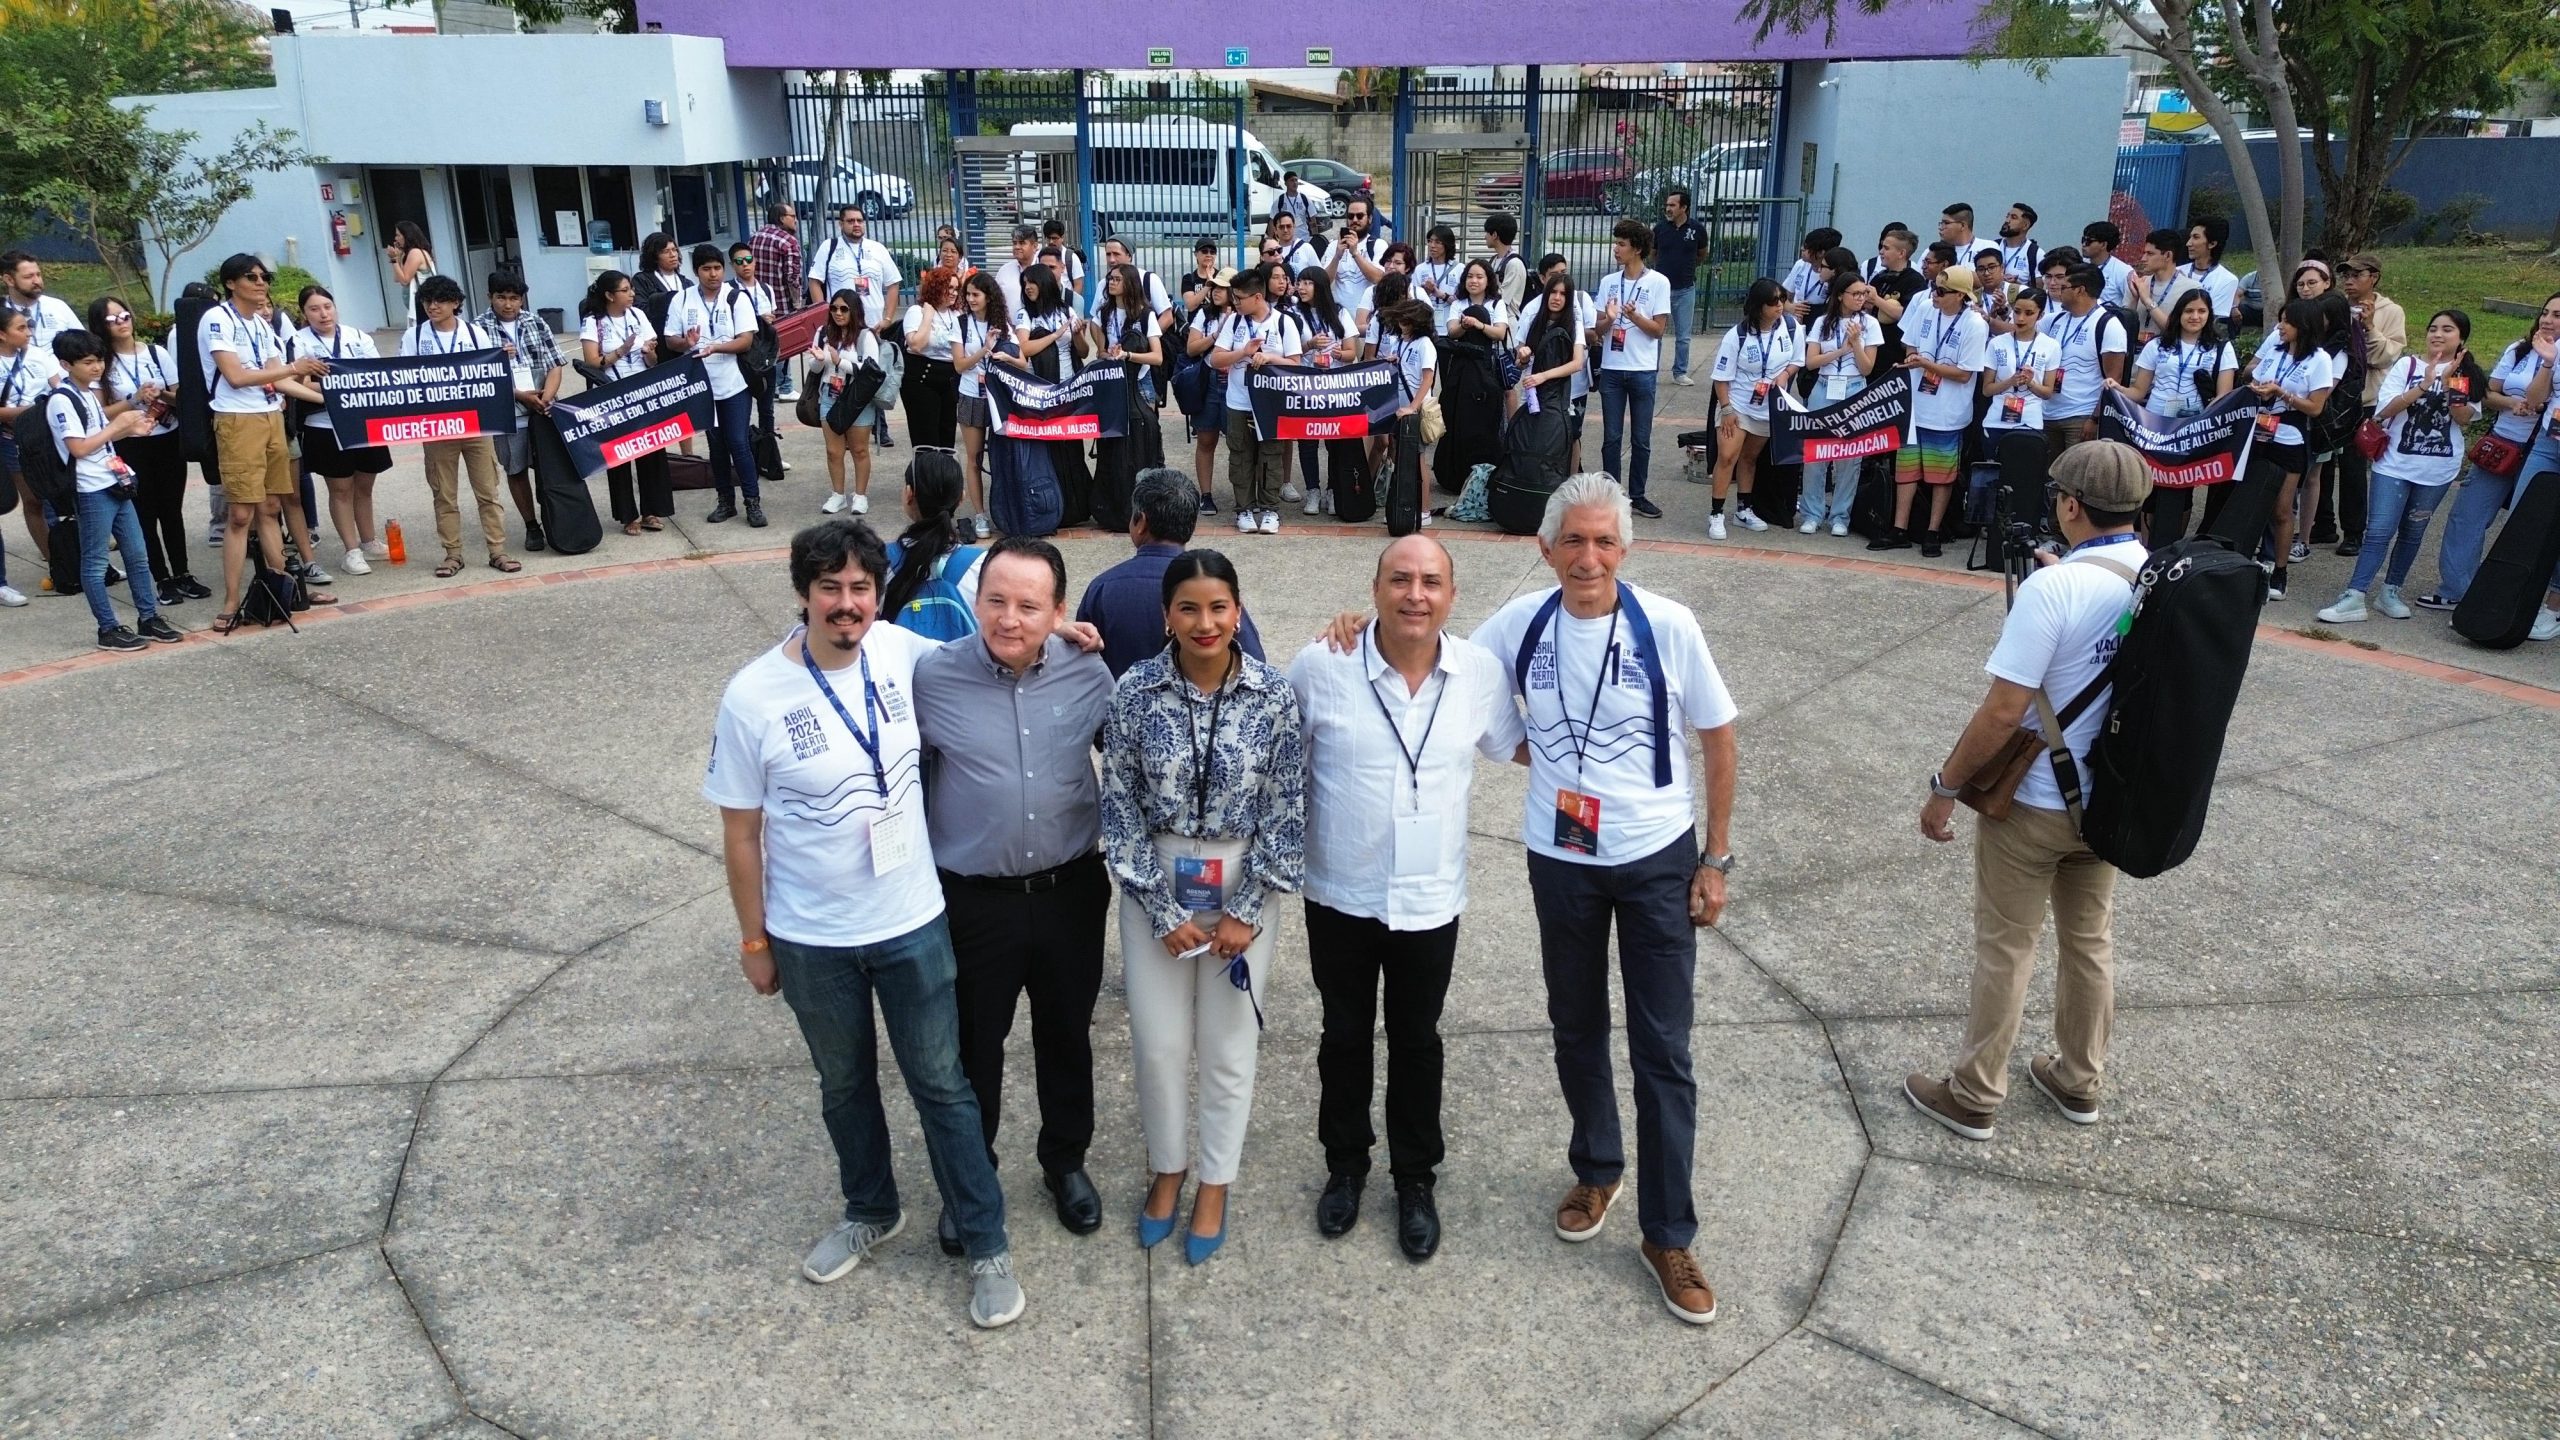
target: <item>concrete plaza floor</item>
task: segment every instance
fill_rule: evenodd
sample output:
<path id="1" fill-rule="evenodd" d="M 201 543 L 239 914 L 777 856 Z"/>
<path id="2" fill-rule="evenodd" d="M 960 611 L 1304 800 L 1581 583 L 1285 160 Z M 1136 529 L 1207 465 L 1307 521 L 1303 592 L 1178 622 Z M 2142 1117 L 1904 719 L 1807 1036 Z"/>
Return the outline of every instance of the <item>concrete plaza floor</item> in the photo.
<path id="1" fill-rule="evenodd" d="M 2560 654 L 2472 652 L 2425 622 L 2368 625 L 2378 652 L 2281 635 L 2269 611 L 2202 850 L 2182 871 L 2119 888 L 2119 1022 L 2103 1124 L 2067 1126 L 2023 1082 L 2050 1010 L 2040 983 L 1995 1142 L 1967 1145 L 1910 1112 L 1898 1077 L 1951 1058 L 1970 966 L 1968 849 L 1917 838 L 1919 788 L 1978 698 L 2000 596 L 1950 563 L 1871 566 L 1844 541 L 1701 545 L 1703 494 L 1679 481 L 1666 418 L 1655 491 L 1668 507 L 1625 573 L 1695 606 L 1743 710 L 1733 909 L 1699 959 L 1699 1252 L 1724 1308 L 1704 1330 L 1665 1315 L 1637 1256 L 1632 1211 L 1589 1246 L 1556 1243 L 1547 1216 L 1569 1178 L 1517 832 L 1521 773 L 1479 768 L 1471 893 L 1448 1015 L 1446 1247 L 1425 1267 L 1398 1257 L 1383 1183 L 1349 1238 L 1314 1234 L 1316 1006 L 1295 907 L 1285 905 L 1256 1107 L 1227 1250 L 1198 1270 L 1128 1238 L 1143 1175 L 1116 962 L 1096 1017 L 1103 1231 L 1077 1239 L 1053 1223 L 1029 1161 L 1028 1025 L 1017 1027 L 1004 1175 L 1029 1313 L 1004 1332 L 968 1327 L 965 1276 L 929 1239 L 935 1203 L 911 1113 L 889 1086 L 911 1231 L 838 1285 L 805 1284 L 796 1261 L 838 1205 L 805 1054 L 785 1010 L 738 980 L 712 811 L 696 792 L 720 684 L 791 621 L 780 547 L 824 487 L 805 434 L 768 531 L 702 526 L 699 495 L 672 532 L 437 583 L 422 483 L 407 463 L 383 487 L 423 555 L 337 587 L 348 603 L 311 625 L 129 656 L 91 655 L 85 607 L 51 596 L 0 623 L 0 1211 L 0 1436 L 1588 1435 L 1845 1436 L 2549 1435 L 2560 1431 L 2560 1062 L 2554 1060 Z M 1275 652 L 1362 598 L 1381 533 L 1296 518 L 1280 538 L 1201 533 L 1232 555 Z M 1463 629 L 1542 576 L 1534 547 L 1451 528 Z M 1065 540 L 1076 587 L 1126 548 L 1088 531 Z M 12 516 L 11 572 L 34 574 Z"/>

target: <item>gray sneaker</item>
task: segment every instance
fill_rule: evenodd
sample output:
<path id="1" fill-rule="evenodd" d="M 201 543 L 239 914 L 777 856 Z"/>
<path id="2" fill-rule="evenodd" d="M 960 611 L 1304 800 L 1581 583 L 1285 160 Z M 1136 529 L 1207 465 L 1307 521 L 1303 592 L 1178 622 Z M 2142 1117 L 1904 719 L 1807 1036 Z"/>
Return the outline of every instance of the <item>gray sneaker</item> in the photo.
<path id="1" fill-rule="evenodd" d="M 1015 1277 L 1009 1253 L 969 1262 L 973 1283 L 973 1293 L 970 1305 L 970 1318 L 977 1327 L 984 1329 L 998 1328 L 1011 1323 L 1021 1315 L 1026 1305 L 1025 1293 Z"/>
<path id="2" fill-rule="evenodd" d="M 874 1222 L 845 1220 L 814 1245 L 804 1258 L 802 1270 L 805 1278 L 814 1283 L 828 1284 L 851 1272 L 874 1248 L 902 1231 L 906 1219 L 902 1213 L 885 1227 Z"/>

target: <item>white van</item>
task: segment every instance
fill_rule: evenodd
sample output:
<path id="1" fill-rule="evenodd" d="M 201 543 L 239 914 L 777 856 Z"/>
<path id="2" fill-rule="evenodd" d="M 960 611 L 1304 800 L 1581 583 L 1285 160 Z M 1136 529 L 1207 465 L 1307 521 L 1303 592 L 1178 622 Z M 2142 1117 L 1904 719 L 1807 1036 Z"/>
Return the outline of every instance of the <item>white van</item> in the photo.
<path id="1" fill-rule="evenodd" d="M 1137 121 L 1105 121 L 1088 126 L 1094 178 L 1093 207 L 1115 234 L 1133 238 L 1185 239 L 1227 223 L 1235 204 L 1234 160 L 1242 153 L 1251 223 L 1258 226 L 1270 217 L 1283 185 L 1283 172 L 1275 156 L 1249 131 L 1238 130 L 1189 116 L 1159 116 Z M 1073 155 L 1025 153 L 1021 157 L 1020 195 L 1062 197 L 1074 194 Z M 1073 136 L 1072 122 L 1028 122 L 1012 126 L 1009 133 L 1021 136 Z M 1322 213 L 1339 216 L 1341 203 L 1328 197 L 1315 201 Z"/>

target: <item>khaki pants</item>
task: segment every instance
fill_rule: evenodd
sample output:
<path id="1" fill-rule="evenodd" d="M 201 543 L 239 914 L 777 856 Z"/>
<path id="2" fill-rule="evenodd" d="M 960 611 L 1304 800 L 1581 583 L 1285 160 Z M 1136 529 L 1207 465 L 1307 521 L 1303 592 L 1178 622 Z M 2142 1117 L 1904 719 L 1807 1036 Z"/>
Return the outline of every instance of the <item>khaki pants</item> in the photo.
<path id="1" fill-rule="evenodd" d="M 505 519 L 499 500 L 501 479 L 492 443 L 486 436 L 460 441 L 427 442 L 424 446 L 424 463 L 435 506 L 437 531 L 446 558 L 461 557 L 461 520 L 457 497 L 457 463 L 467 466 L 479 513 L 479 522 L 492 559 L 506 555 Z"/>
<path id="2" fill-rule="evenodd" d="M 1287 445 L 1285 441 L 1258 440 L 1251 412 L 1226 411 L 1231 487 L 1236 508 L 1243 512 L 1277 509 L 1281 503 L 1280 492 L 1286 480 Z"/>
<path id="3" fill-rule="evenodd" d="M 2059 954 L 2053 1027 L 2057 1044 L 2057 1082 L 2074 1096 L 2096 1094 L 2112 1028 L 2112 891 L 2119 872 L 2093 854 L 2074 830 L 2067 813 L 2018 804 L 2005 820 L 1980 819 L 1977 827 L 1975 910 L 1976 956 L 1963 1049 L 1951 1074 L 1951 1091 L 1961 1104 L 1986 1112 L 1997 1110 L 2006 1093 L 2008 1059 L 2017 1034 L 2049 901 L 2055 922 Z"/>

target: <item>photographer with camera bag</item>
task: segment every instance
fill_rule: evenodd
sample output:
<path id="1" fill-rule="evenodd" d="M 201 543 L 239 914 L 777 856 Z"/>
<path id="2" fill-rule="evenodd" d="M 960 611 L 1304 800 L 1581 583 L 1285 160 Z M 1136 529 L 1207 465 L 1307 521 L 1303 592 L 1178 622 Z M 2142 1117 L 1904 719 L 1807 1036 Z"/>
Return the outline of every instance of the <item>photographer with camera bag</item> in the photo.
<path id="1" fill-rule="evenodd" d="M 2038 551 L 2039 570 L 2020 585 L 1987 666 L 1993 683 L 1938 775 L 1920 817 L 1920 833 L 1935 843 L 1954 840 L 1953 811 L 1959 799 L 1977 810 L 1974 965 L 1964 1042 L 1948 1079 L 1915 1072 L 1905 1080 L 1906 1098 L 1926 1116 L 1967 1140 L 1991 1139 L 2048 904 L 2054 915 L 2058 945 L 2054 1024 L 2058 1054 L 2033 1058 L 2029 1077 L 2072 1123 L 2092 1124 L 2112 1020 L 2111 898 L 2118 872 L 2081 838 L 2080 774 L 2110 710 L 2093 702 L 2126 630 L 2146 552 L 2134 526 L 2153 483 L 2140 452 L 2114 441 L 2073 445 L 2050 469 L 2054 517 L 2068 552 Z"/>

